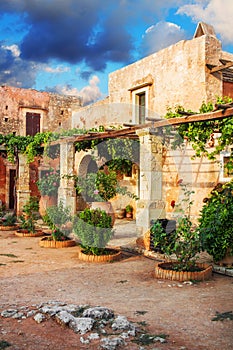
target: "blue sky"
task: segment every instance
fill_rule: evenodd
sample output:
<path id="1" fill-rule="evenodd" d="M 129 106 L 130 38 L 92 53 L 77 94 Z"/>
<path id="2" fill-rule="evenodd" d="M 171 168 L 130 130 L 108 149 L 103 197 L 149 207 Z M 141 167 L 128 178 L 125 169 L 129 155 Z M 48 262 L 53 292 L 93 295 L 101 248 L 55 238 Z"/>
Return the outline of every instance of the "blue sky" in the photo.
<path id="1" fill-rule="evenodd" d="M 194 1 L 164 0 L 42 0 L 0 0 L 0 83 L 13 86 L 73 95 L 81 96 L 85 104 L 91 103 L 106 96 L 108 92 L 108 74 L 113 71 L 183 39 L 191 39 L 200 20 L 213 25 L 217 36 L 221 41 L 224 50 L 233 53 L 233 0 L 198 0 Z"/>

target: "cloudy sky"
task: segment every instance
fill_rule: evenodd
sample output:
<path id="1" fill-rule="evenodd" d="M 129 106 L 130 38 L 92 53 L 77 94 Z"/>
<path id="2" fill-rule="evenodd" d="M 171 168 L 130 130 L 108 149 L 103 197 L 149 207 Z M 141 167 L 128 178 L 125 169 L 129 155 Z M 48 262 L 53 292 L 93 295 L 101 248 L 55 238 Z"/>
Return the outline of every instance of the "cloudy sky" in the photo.
<path id="1" fill-rule="evenodd" d="M 196 26 L 199 21 L 203 21 L 214 26 L 217 36 L 222 42 L 223 49 L 233 53 L 233 0 L 227 0 L 100 0 L 0 0 L 0 83 L 18 87 L 29 88 L 82 96 L 86 105 L 104 97 L 108 94 L 108 74 L 113 71 L 183 39 L 191 39 L 195 31 Z"/>

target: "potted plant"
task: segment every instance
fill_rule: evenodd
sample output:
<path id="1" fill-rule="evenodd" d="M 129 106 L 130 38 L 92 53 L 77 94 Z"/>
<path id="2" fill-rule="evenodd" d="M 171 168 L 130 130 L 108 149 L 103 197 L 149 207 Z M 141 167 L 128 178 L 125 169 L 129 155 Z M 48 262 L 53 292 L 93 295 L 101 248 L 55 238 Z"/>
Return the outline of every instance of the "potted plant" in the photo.
<path id="1" fill-rule="evenodd" d="M 40 247 L 46 247 L 57 248 L 68 247 L 76 245 L 76 242 L 69 237 L 72 230 L 72 224 L 71 220 L 72 220 L 70 212 L 70 208 L 64 206 L 61 201 L 58 206 L 52 206 L 47 208 L 46 213 L 43 218 L 44 222 L 48 225 L 51 230 L 51 235 L 47 237 L 42 238 L 40 242 Z"/>
<path id="2" fill-rule="evenodd" d="M 7 213 L 1 217 L 0 222 L 0 230 L 6 231 L 9 230 L 15 230 L 17 227 L 16 223 L 17 219 L 16 215 L 13 213 Z"/>
<path id="3" fill-rule="evenodd" d="M 114 232 L 112 227 L 112 223 L 111 216 L 104 211 L 98 208 L 94 209 L 87 208 L 81 212 L 74 218 L 73 229 L 75 235 L 80 239 L 81 243 L 81 248 L 79 256 L 82 259 L 86 261 L 99 262 L 107 262 L 112 261 L 120 257 L 120 252 L 111 249 L 106 247 Z"/>
<path id="4" fill-rule="evenodd" d="M 167 235 L 162 226 L 162 223 L 158 221 L 155 222 L 151 229 L 154 236 L 154 247 L 159 245 L 161 252 L 165 254 L 169 261 L 157 264 L 155 268 L 155 276 L 158 278 L 163 278 L 182 281 L 193 279 L 194 280 L 201 280 L 209 278 L 212 272 L 212 267 L 205 264 L 197 264 L 198 253 L 201 251 L 201 241 L 198 227 L 192 224 L 190 217 L 191 206 L 193 203 L 190 199 L 190 197 L 193 192 L 188 190 L 186 186 L 180 183 L 184 192 L 184 197 L 179 205 L 178 203 L 181 215 L 180 215 L 177 220 L 176 230 L 174 230 L 171 235 Z M 186 208 L 183 207 L 187 204 Z M 174 256 L 173 260 L 170 259 Z"/>
<path id="5" fill-rule="evenodd" d="M 126 213 L 126 217 L 128 218 L 132 218 L 133 214 L 133 209 L 132 205 L 128 204 L 125 208 Z"/>
<path id="6" fill-rule="evenodd" d="M 112 219 L 112 224 L 114 224 L 115 219 L 115 215 L 110 200 L 118 194 L 127 195 L 132 198 L 136 199 L 137 197 L 129 191 L 128 192 L 127 187 L 121 187 L 118 182 L 116 172 L 111 170 L 110 171 L 106 170 L 100 170 L 96 173 L 87 173 L 86 177 L 76 176 L 72 176 L 75 181 L 75 187 L 78 194 L 83 196 L 87 202 L 91 202 L 91 207 L 94 209 L 99 208 L 105 211 L 111 215 Z"/>
<path id="7" fill-rule="evenodd" d="M 57 197 L 58 189 L 60 185 L 60 172 L 56 170 L 52 169 L 49 169 L 42 174 L 41 178 L 37 181 L 37 185 L 40 192 L 41 196 L 39 204 L 39 211 L 42 217 L 44 216 L 46 211 L 47 207 L 51 206 L 56 205 L 57 201 Z"/>
<path id="8" fill-rule="evenodd" d="M 14 233 L 18 236 L 32 237 L 39 236 L 43 235 L 43 234 L 42 230 L 36 227 L 36 223 L 37 215 L 39 207 L 38 198 L 36 197 L 30 197 L 26 204 L 23 207 L 23 213 L 19 218 L 20 222 L 19 229 Z"/>
<path id="9" fill-rule="evenodd" d="M 204 205 L 201 211 L 199 219 L 201 240 L 202 240 L 203 250 L 205 250 L 212 256 L 215 263 L 233 265 L 233 228 L 232 224 L 233 220 L 233 181 L 224 184 L 218 183 L 211 192 L 209 198 L 204 198 Z"/>

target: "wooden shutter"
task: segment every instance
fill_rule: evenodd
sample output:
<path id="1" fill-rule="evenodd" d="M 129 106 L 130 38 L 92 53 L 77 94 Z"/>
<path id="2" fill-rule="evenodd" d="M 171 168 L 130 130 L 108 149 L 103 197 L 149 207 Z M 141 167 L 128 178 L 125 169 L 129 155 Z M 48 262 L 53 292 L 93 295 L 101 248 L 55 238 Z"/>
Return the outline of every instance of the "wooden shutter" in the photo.
<path id="1" fill-rule="evenodd" d="M 33 136 L 37 133 L 40 132 L 40 114 L 38 113 L 33 113 L 27 112 L 26 115 L 26 135 L 30 135 Z"/>

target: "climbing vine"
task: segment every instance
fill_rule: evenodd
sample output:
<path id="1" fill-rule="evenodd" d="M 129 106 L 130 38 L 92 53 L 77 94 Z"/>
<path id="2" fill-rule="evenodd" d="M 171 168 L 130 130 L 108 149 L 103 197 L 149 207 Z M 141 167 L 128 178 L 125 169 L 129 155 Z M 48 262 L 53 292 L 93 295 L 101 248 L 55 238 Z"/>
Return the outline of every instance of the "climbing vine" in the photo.
<path id="1" fill-rule="evenodd" d="M 193 122 L 182 124 L 177 127 L 177 131 L 172 142 L 172 148 L 174 149 L 182 145 L 185 139 L 191 144 L 195 152 L 196 157 L 206 156 L 209 160 L 216 160 L 216 155 L 227 148 L 229 146 L 233 144 L 233 118 L 231 117 L 221 119 L 198 122 Z M 185 113 L 190 114 L 197 114 L 191 111 L 185 111 L 183 107 L 177 106 L 174 112 L 169 108 L 165 118 L 175 118 L 183 116 Z M 207 113 L 213 111 L 215 106 L 212 102 L 206 103 L 203 102 L 199 111 L 201 113 Z M 226 97 L 222 98 L 218 97 L 215 104 L 224 104 L 232 102 L 232 98 Z M 233 154 L 231 154 L 229 161 L 226 166 L 230 171 L 233 170 Z M 218 137 L 214 139 L 214 133 L 218 133 Z"/>

